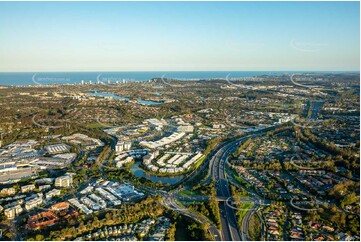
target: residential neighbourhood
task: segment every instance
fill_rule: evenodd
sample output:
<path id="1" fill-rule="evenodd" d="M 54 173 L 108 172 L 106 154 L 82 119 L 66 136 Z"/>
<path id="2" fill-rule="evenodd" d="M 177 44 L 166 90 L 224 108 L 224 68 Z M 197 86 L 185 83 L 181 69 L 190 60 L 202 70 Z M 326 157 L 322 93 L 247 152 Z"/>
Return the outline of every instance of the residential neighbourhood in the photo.
<path id="1" fill-rule="evenodd" d="M 129 82 L 110 85 L 114 93 L 120 86 L 125 93 L 117 93 L 121 96 L 127 96 L 140 86 L 147 95 L 141 100 L 150 100 L 155 90 L 173 101 L 156 104 L 147 104 L 101 96 L 104 90 L 88 97 L 87 93 L 103 87 L 101 83 L 74 85 L 69 93 L 59 94 L 58 98 L 74 97 L 76 89 L 85 98 L 69 100 L 78 106 L 75 120 L 66 118 L 64 124 L 39 126 L 41 118 L 35 115 L 34 133 L 15 123 L 7 128 L 0 150 L 0 213 L 3 217 L 0 227 L 4 238 L 34 240 L 119 240 L 123 241 L 146 240 L 216 240 L 222 238 L 229 240 L 319 240 L 359 240 L 359 149 L 359 118 L 352 110 L 359 110 L 357 95 L 343 94 L 340 102 L 349 102 L 350 108 L 335 103 L 332 97 L 285 83 L 288 77 L 267 76 L 258 79 L 246 78 L 231 81 L 248 83 L 244 87 L 229 85 L 222 79 L 210 81 L 219 84 L 201 84 L 197 81 L 188 81 L 190 94 L 196 90 L 201 94 L 181 96 L 167 87 L 159 88 L 161 80 L 155 79 L 145 83 Z M 210 90 L 223 91 L 222 96 L 210 95 L 203 91 L 205 87 Z M 328 76 L 327 80 L 337 84 L 337 76 Z M 119 118 L 121 108 L 132 111 Z M 324 83 L 326 78 L 320 81 L 310 78 L 313 83 Z M 19 131 L 22 138 L 10 139 Z M 40 96 L 45 104 L 49 101 L 45 96 Z M 228 231 L 232 226 L 239 234 Z M 344 90 L 334 86 L 340 93 Z M 168 112 L 170 107 L 177 111 Z M 13 95 L 8 90 L 9 99 Z M 184 97 L 188 102 L 180 102 Z"/>

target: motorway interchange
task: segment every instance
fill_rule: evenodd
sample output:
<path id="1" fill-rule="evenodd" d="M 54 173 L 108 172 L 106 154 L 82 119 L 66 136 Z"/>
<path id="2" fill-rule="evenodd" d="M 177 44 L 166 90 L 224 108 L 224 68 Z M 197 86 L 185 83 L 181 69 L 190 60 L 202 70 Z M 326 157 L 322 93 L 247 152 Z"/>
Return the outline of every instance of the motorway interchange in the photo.
<path id="1" fill-rule="evenodd" d="M 229 168 L 228 158 L 237 148 L 240 144 L 248 139 L 258 137 L 266 134 L 266 130 L 263 131 L 255 133 L 230 141 L 221 144 L 213 151 L 208 160 L 198 169 L 193 171 L 183 180 L 175 186 L 173 186 L 173 190 L 167 191 L 154 189 L 146 186 L 133 185 L 139 189 L 149 194 L 159 195 L 163 198 L 162 202 L 164 206 L 176 212 L 193 219 L 202 224 L 206 223 L 210 225 L 208 231 L 214 240 L 219 241 L 247 241 L 251 240 L 249 233 L 249 223 L 253 214 L 257 215 L 261 222 L 261 229 L 265 226 L 263 219 L 257 212 L 261 206 L 270 204 L 270 200 L 267 200 L 255 193 L 249 192 L 250 197 L 243 197 L 239 200 L 243 202 L 252 202 L 252 207 L 244 210 L 248 210 L 243 218 L 240 227 L 237 221 L 236 210 L 243 210 L 234 206 L 232 202 L 233 199 L 230 190 L 230 184 L 239 186 L 238 182 L 228 174 Z M 181 195 L 181 189 L 179 185 L 184 184 L 184 182 L 192 180 L 206 168 L 208 168 L 208 172 L 205 178 L 201 181 L 201 185 L 209 184 L 213 180 L 214 182 L 220 215 L 220 229 L 211 221 L 206 216 L 188 209 L 179 202 L 180 200 L 190 202 L 201 202 L 209 200 L 211 197 L 195 195 L 187 196 Z M 261 231 L 261 240 L 264 240 L 264 231 Z"/>
<path id="2" fill-rule="evenodd" d="M 219 207 L 221 223 L 221 231 L 207 218 L 204 216 L 186 209 L 181 205 L 176 202 L 176 198 L 185 199 L 191 199 L 194 201 L 203 201 L 209 198 L 202 196 L 190 196 L 192 197 L 181 196 L 175 191 L 168 193 L 162 193 L 164 198 L 163 202 L 165 206 L 179 213 L 192 218 L 201 223 L 207 222 L 210 224 L 209 231 L 213 238 L 218 241 L 233 241 L 250 240 L 248 232 L 248 223 L 252 214 L 256 212 L 258 208 L 264 202 L 255 194 L 253 199 L 246 198 L 247 201 L 254 201 L 254 205 L 246 214 L 243 220 L 241 229 L 239 228 L 235 214 L 236 208 L 231 205 L 229 201 L 231 197 L 230 188 L 229 190 L 230 183 L 234 183 L 226 174 L 227 164 L 228 166 L 227 160 L 230 155 L 239 145 L 242 141 L 262 134 L 252 134 L 222 145 L 211 158 L 209 162 L 209 171 L 202 184 L 209 183 L 213 178 L 215 184 L 217 199 L 219 202 Z"/>
<path id="3" fill-rule="evenodd" d="M 249 220 L 253 214 L 257 211 L 259 207 L 268 202 L 254 193 L 249 194 L 253 197 L 241 198 L 242 201 L 254 203 L 252 207 L 248 209 L 242 221 L 241 228 L 239 228 L 235 211 L 240 210 L 231 204 L 232 196 L 230 190 L 230 184 L 239 186 L 233 177 L 228 175 L 227 172 L 229 169 L 228 158 L 240 144 L 248 139 L 265 135 L 267 131 L 262 131 L 254 132 L 240 138 L 235 139 L 222 143 L 213 151 L 209 157 L 208 162 L 204 162 L 200 167 L 192 172 L 183 180 L 179 183 L 173 186 L 173 190 L 167 192 L 163 190 L 159 190 L 148 187 L 133 184 L 136 188 L 150 194 L 163 196 L 163 205 L 168 208 L 183 215 L 191 218 L 202 224 L 208 223 L 210 225 L 208 230 L 214 240 L 221 241 L 246 241 L 250 240 L 248 229 Z M 203 215 L 187 209 L 177 201 L 182 200 L 194 202 L 200 202 L 208 200 L 209 196 L 183 196 L 179 194 L 181 190 L 179 185 L 184 184 L 185 181 L 189 181 L 193 179 L 205 169 L 209 168 L 206 176 L 200 184 L 203 185 L 209 184 L 213 179 L 215 186 L 220 215 L 220 229 L 211 221 Z M 265 238 L 261 231 L 261 240 Z M 257 214 L 260 219 L 262 224 L 262 218 Z"/>

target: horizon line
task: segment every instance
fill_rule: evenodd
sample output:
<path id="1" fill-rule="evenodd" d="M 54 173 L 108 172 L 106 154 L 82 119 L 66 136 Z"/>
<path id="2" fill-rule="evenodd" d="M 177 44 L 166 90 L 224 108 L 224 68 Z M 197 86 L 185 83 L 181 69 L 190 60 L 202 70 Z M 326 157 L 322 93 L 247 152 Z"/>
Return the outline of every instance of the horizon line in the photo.
<path id="1" fill-rule="evenodd" d="M 68 72 L 66 73 L 86 72 L 90 73 L 109 72 L 360 72 L 360 70 L 94 70 L 89 71 L 87 70 L 68 70 L 46 71 L 37 71 L 33 70 L 35 71 L 0 71 L 0 73 L 33 73 L 37 72 L 42 73 L 61 73 Z"/>

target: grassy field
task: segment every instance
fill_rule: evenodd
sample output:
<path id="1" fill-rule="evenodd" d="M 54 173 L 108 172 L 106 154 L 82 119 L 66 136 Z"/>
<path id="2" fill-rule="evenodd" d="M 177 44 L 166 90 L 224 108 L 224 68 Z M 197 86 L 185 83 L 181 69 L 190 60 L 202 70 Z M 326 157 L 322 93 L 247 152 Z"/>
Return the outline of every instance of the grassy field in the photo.
<path id="1" fill-rule="evenodd" d="M 198 196 L 202 194 L 197 190 L 198 191 L 188 190 L 181 190 L 183 191 L 179 192 L 180 195 L 187 196 Z"/>
<path id="2" fill-rule="evenodd" d="M 202 156 L 201 159 L 199 159 L 196 163 L 194 167 L 194 169 L 196 169 L 202 164 L 206 157 L 207 156 Z"/>
<path id="3" fill-rule="evenodd" d="M 228 175 L 231 175 L 240 185 L 248 187 L 249 185 L 250 187 L 250 184 L 240 176 L 233 170 L 231 170 L 231 174 Z"/>
<path id="4" fill-rule="evenodd" d="M 247 213 L 253 206 L 253 203 L 251 202 L 242 202 L 242 203 L 237 205 L 237 209 L 238 208 L 243 210 L 237 210 L 236 213 L 238 227 L 241 228 L 242 226 L 242 222 L 244 217 Z"/>
<path id="5" fill-rule="evenodd" d="M 249 235 L 251 240 L 256 241 L 260 240 L 261 236 L 261 222 L 257 214 L 253 214 L 250 219 L 249 224 Z"/>
<path id="6" fill-rule="evenodd" d="M 96 122 L 95 123 L 87 124 L 86 127 L 92 129 L 107 128 L 103 126 L 105 125 L 103 125 L 99 124 L 101 123 Z"/>
<path id="7" fill-rule="evenodd" d="M 239 225 L 240 225 L 244 217 L 249 210 L 253 207 L 254 203 L 252 202 L 242 202 L 242 203 L 237 205 L 237 209 L 238 208 L 243 210 L 237 210 L 236 212 L 238 222 L 239 220 Z"/>
<path id="8" fill-rule="evenodd" d="M 234 177 L 238 182 L 242 184 L 243 183 L 246 181 L 242 180 L 244 179 L 239 176 L 234 176 Z"/>

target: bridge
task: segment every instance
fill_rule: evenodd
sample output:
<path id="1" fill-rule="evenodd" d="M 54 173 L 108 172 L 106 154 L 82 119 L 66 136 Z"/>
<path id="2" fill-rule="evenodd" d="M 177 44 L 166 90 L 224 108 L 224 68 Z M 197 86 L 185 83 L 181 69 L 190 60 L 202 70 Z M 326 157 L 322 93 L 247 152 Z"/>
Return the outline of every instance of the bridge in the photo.
<path id="1" fill-rule="evenodd" d="M 211 196 L 205 196 L 207 195 L 201 196 L 203 195 L 188 196 L 177 194 L 175 194 L 176 198 L 183 201 L 187 201 L 190 202 L 190 201 L 194 202 L 198 201 L 200 202 L 205 201 L 209 201 L 211 198 L 215 198 Z M 228 200 L 232 199 L 232 197 L 216 196 L 215 195 L 216 200 L 220 202 L 224 202 Z M 242 202 L 255 202 L 254 199 L 247 197 L 240 197 L 238 200 Z M 260 203 L 262 203 L 262 201 L 261 200 Z M 260 202 L 259 201 L 256 201 L 257 202 Z"/>

